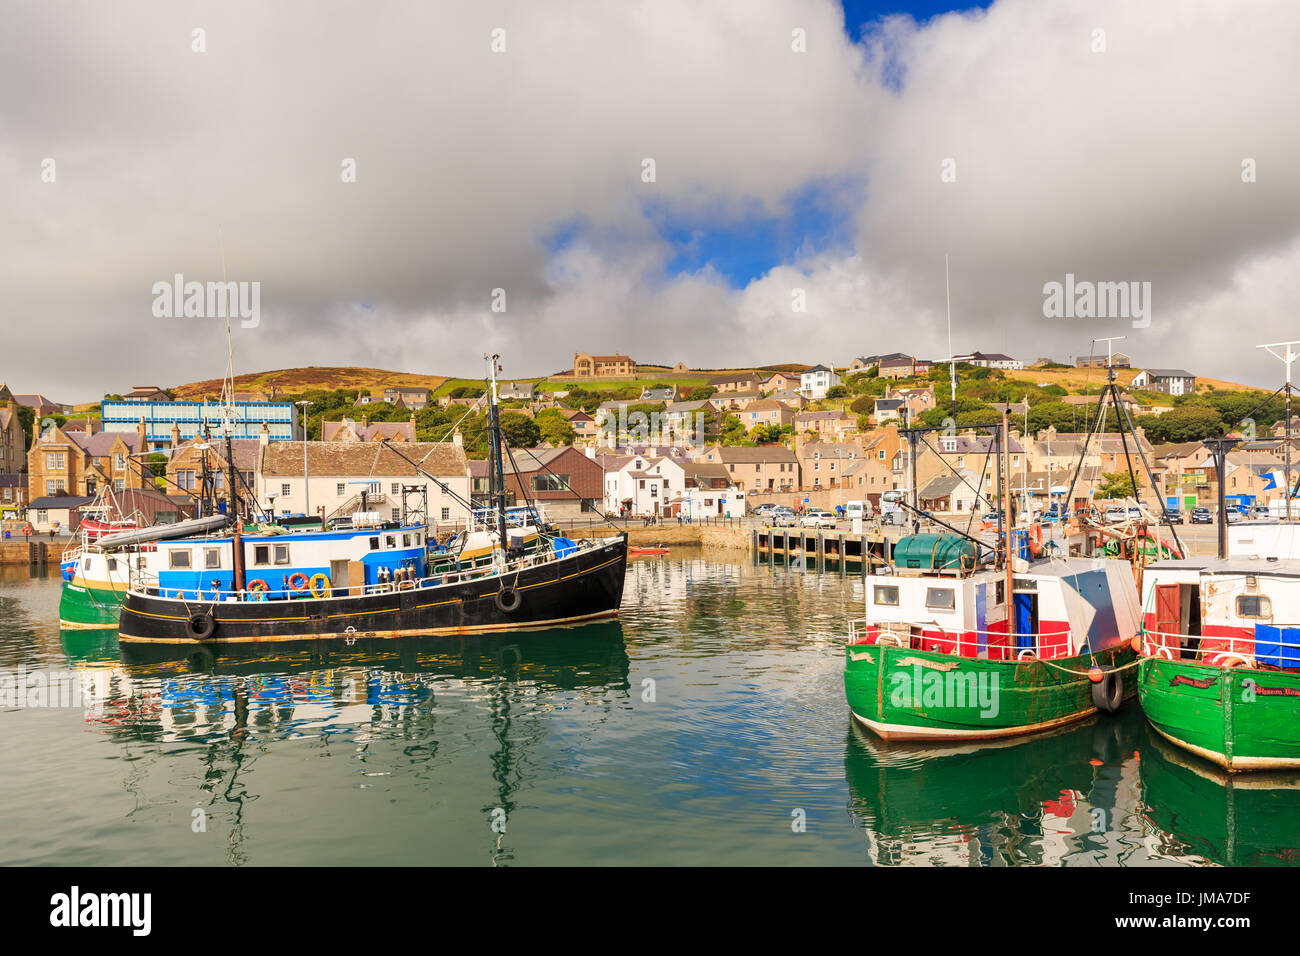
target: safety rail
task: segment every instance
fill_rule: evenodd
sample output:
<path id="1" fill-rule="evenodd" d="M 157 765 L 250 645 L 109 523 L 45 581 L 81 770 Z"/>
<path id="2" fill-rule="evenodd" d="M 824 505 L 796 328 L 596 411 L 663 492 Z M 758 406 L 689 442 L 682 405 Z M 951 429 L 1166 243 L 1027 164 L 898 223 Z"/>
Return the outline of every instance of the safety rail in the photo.
<path id="1" fill-rule="evenodd" d="M 1193 634 L 1145 629 L 1141 632 L 1140 652 L 1142 656 L 1225 667 L 1257 667 L 1260 663 L 1285 669 L 1300 669 L 1300 642 L 1282 640 L 1282 633 L 1289 630 L 1300 630 L 1300 624 L 1267 624 L 1268 627 L 1277 629 L 1277 636 L 1260 637 L 1257 631 L 1248 635 L 1232 634 Z"/>
<path id="2" fill-rule="evenodd" d="M 1025 662 L 1039 659 L 1041 651 L 1063 647 L 1066 653 L 1050 655 L 1044 659 L 1073 656 L 1069 653 L 1068 632 L 1028 633 L 970 628 L 956 631 L 944 627 L 936 621 L 910 622 L 871 621 L 865 618 L 850 619 L 848 645 L 853 646 L 888 643 L 901 648 L 916 649 L 925 636 L 912 633 L 913 629 L 931 629 L 939 631 L 943 639 L 959 647 L 966 635 L 1007 638 L 1007 645 L 991 645 L 1016 654 L 1014 658 L 986 658 L 1000 662 Z M 1020 648 L 1015 645 L 1021 637 L 1033 640 L 1033 648 Z M 1064 641 L 1043 641 L 1052 637 L 1068 639 Z M 874 628 L 875 634 L 869 634 L 867 628 Z"/>
<path id="3" fill-rule="evenodd" d="M 490 564 L 415 577 L 335 588 L 332 584 L 318 588 L 311 586 L 319 578 L 329 580 L 327 575 L 319 574 L 307 579 L 307 583 L 300 588 L 258 589 L 247 587 L 241 590 L 214 588 L 163 588 L 156 574 L 132 569 L 133 578 L 129 585 L 131 590 L 166 599 L 225 602 L 259 602 L 271 600 L 304 600 L 354 596 L 367 596 L 439 587 L 487 578 L 505 577 L 542 564 L 552 563 L 558 559 L 549 553 L 534 553 L 505 564 Z M 574 543 L 575 548 L 564 557 L 597 547 L 594 542 L 585 539 Z M 134 575 L 152 579 L 152 584 L 136 585 Z"/>

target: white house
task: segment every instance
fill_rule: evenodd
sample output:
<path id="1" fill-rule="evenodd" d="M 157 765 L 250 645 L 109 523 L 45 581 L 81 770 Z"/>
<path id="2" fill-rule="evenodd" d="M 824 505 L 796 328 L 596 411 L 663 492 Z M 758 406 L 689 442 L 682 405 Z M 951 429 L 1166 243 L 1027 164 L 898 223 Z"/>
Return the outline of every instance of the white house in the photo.
<path id="1" fill-rule="evenodd" d="M 1174 396 L 1195 393 L 1196 379 L 1192 373 L 1179 369 L 1158 369 L 1152 368 L 1139 371 L 1129 384 L 1129 388 L 1136 390 L 1141 389 L 1161 392 Z"/>
<path id="2" fill-rule="evenodd" d="M 833 369 L 820 364 L 801 373 L 800 393 L 811 399 L 820 399 L 825 397 L 827 392 L 831 387 L 840 384 L 841 378 Z"/>
<path id="3" fill-rule="evenodd" d="M 606 469 L 604 479 L 606 511 L 616 513 L 626 507 L 632 515 L 659 515 L 668 513 L 668 504 L 675 497 L 680 496 L 685 487 L 685 470 L 682 463 L 668 457 L 633 455 L 615 460 L 614 467 Z"/>
<path id="4" fill-rule="evenodd" d="M 255 482 L 260 503 L 280 515 L 306 514 L 309 496 L 311 513 L 327 518 L 338 517 L 361 510 L 361 494 L 365 492 L 367 510 L 378 512 L 387 520 L 402 520 L 403 486 L 421 486 L 426 488 L 429 524 L 462 525 L 469 519 L 466 507 L 454 496 L 470 500 L 471 485 L 468 462 L 458 433 L 452 443 L 402 442 L 399 450 L 455 493 L 449 494 L 391 449 L 376 443 L 306 442 L 306 474 L 304 478 L 304 442 L 269 442 L 262 451 Z M 408 498 L 409 506 L 415 508 L 415 497 Z"/>

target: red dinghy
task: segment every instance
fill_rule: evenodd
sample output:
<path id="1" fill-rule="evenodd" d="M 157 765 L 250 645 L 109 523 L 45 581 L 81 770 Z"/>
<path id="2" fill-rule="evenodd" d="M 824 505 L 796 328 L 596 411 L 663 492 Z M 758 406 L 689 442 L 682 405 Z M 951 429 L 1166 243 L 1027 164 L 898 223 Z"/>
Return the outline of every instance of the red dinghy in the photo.
<path id="1" fill-rule="evenodd" d="M 655 547 L 633 546 L 628 549 L 630 554 L 668 554 L 670 549 L 666 547 Z"/>

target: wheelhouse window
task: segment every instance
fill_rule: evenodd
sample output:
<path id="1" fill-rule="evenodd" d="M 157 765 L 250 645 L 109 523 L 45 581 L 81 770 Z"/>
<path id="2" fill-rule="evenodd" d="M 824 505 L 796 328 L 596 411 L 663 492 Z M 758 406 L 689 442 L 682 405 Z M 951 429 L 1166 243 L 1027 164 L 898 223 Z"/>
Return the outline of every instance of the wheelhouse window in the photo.
<path id="1" fill-rule="evenodd" d="M 380 550 L 380 539 L 377 537 L 369 537 L 369 546 L 370 550 L 375 551 Z"/>
<path id="2" fill-rule="evenodd" d="M 1242 618 L 1263 619 L 1272 619 L 1271 599 L 1264 595 L 1238 595 L 1236 601 L 1237 615 Z"/>
<path id="3" fill-rule="evenodd" d="M 187 549 L 174 549 L 169 552 L 169 569 L 187 569 L 191 568 L 191 552 Z"/>
<path id="4" fill-rule="evenodd" d="M 955 597 L 954 590 L 949 588 L 927 588 L 926 599 L 926 607 L 944 610 L 951 610 L 955 608 Z"/>
<path id="5" fill-rule="evenodd" d="M 254 564 L 259 565 L 270 565 L 270 549 L 269 545 L 256 545 L 254 548 Z"/>
<path id="6" fill-rule="evenodd" d="M 289 545 L 285 544 L 276 544 L 274 547 L 274 559 L 276 565 L 288 565 L 290 562 L 289 549 Z"/>
<path id="7" fill-rule="evenodd" d="M 221 566 L 221 557 L 219 548 L 204 548 L 205 562 L 205 569 L 219 569 Z"/>
<path id="8" fill-rule="evenodd" d="M 876 586 L 873 590 L 873 600 L 874 604 L 882 606 L 897 606 L 899 602 L 899 592 L 897 586 Z"/>

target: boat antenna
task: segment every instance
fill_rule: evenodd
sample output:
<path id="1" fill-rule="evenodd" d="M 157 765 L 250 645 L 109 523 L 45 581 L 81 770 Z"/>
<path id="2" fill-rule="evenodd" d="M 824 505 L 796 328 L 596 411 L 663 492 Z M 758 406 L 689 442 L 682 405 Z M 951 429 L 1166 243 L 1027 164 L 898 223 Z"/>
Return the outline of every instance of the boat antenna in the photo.
<path id="1" fill-rule="evenodd" d="M 487 376 L 489 411 L 489 494 L 497 519 L 503 563 L 508 556 L 508 537 L 505 504 L 506 494 L 501 449 L 503 440 L 499 420 L 499 402 L 496 375 L 500 356 L 496 354 L 485 354 L 484 358 L 487 363 Z"/>
<path id="2" fill-rule="evenodd" d="M 1292 378 L 1292 365 L 1299 356 L 1294 347 L 1300 344 L 1300 339 L 1291 341 L 1258 345 L 1257 348 L 1263 349 L 1283 362 L 1286 368 L 1285 393 L 1285 472 L 1286 500 L 1285 521 L 1290 522 L 1292 515 L 1292 500 L 1294 493 L 1291 481 L 1291 429 L 1292 425 L 1291 398 L 1293 389 Z M 1285 349 L 1281 354 L 1276 349 Z"/>

